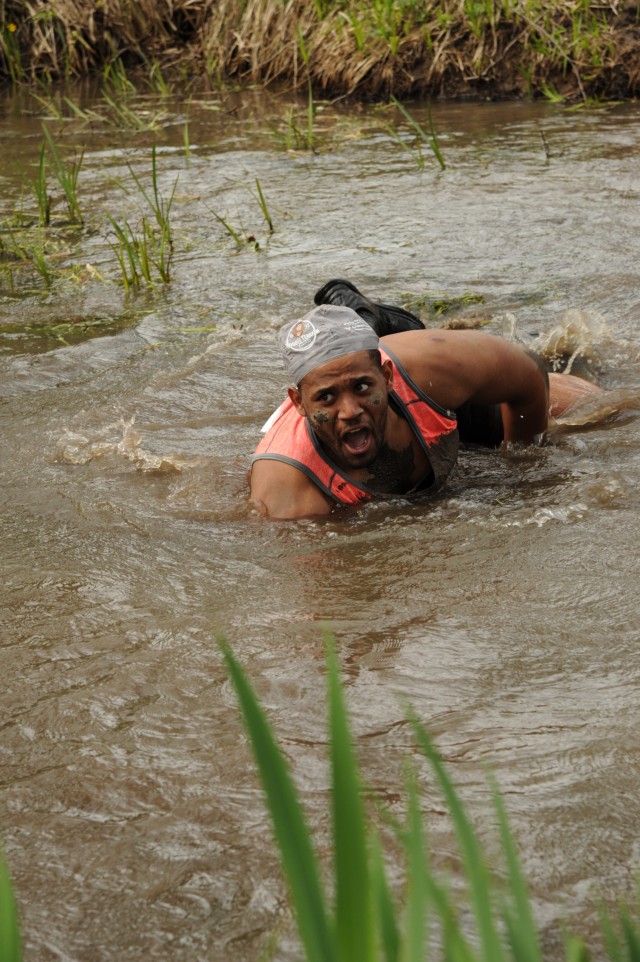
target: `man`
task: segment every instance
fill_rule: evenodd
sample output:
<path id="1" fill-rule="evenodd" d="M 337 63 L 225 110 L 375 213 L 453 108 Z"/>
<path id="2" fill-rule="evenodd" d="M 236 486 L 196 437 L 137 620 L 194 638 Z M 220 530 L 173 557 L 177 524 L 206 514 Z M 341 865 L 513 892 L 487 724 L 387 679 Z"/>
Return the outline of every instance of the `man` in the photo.
<path id="1" fill-rule="evenodd" d="M 425 330 L 419 319 L 401 309 L 371 302 L 346 281 L 331 281 L 316 294 L 317 308 L 281 329 L 280 344 L 290 382 L 287 399 L 267 422 L 265 435 L 254 455 L 250 477 L 251 498 L 264 515 L 281 520 L 326 515 L 338 505 L 358 505 L 376 497 L 440 490 L 456 462 L 459 440 L 496 447 L 503 442 L 532 444 L 544 438 L 550 406 L 549 378 L 538 358 L 506 340 L 478 331 Z M 578 384 L 562 397 L 563 408 L 590 385 L 572 378 Z"/>

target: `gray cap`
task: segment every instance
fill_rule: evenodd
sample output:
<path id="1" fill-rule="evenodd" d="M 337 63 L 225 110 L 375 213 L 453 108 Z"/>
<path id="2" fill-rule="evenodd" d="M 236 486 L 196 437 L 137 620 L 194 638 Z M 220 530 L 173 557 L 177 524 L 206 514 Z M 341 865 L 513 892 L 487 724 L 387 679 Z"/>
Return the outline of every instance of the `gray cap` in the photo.
<path id="1" fill-rule="evenodd" d="M 300 319 L 287 323 L 279 331 L 279 341 L 287 373 L 292 384 L 297 386 L 310 371 L 332 360 L 352 353 L 378 349 L 379 339 L 373 328 L 349 307 L 326 304 L 316 307 Z"/>

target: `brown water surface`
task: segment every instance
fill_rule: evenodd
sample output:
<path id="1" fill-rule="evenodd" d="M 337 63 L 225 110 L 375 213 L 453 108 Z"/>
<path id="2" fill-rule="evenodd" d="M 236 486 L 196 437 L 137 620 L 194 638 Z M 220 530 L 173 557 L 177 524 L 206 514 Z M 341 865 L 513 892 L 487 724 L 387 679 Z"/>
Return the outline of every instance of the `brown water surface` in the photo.
<path id="1" fill-rule="evenodd" d="M 296 958 L 282 884 L 260 792 L 214 636 L 222 631 L 250 672 L 276 723 L 321 842 L 327 842 L 323 627 L 335 630 L 366 781 L 399 811 L 404 756 L 412 750 L 403 707 L 408 700 L 434 735 L 484 834 L 493 839 L 484 764 L 492 766 L 506 799 L 551 960 L 559 957 L 560 918 L 591 939 L 597 927 L 596 900 L 631 896 L 639 858 L 640 618 L 638 563 L 640 483 L 638 273 L 640 112 L 635 105 L 579 112 L 528 104 L 437 106 L 432 115 L 448 168 L 441 172 L 425 147 L 423 170 L 405 125 L 406 150 L 387 133 L 391 115 L 375 108 L 326 107 L 317 114 L 321 148 L 314 154 L 284 150 L 286 103 L 252 91 L 185 104 L 144 102 L 139 109 L 164 112 L 155 134 L 69 119 L 50 123 L 64 157 L 85 150 L 78 188 L 86 224 L 72 232 L 60 222 L 55 276 L 49 289 L 37 272 L 0 265 L 0 382 L 2 767 L 1 818 L 23 920 L 26 962 L 255 960 L 270 932 L 282 928 L 279 962 Z M 346 276 L 377 299 L 406 302 L 426 294 L 483 296 L 454 316 L 572 361 L 572 369 L 616 392 L 611 416 L 587 428 L 560 424 L 546 447 L 508 452 L 464 451 L 446 494 L 434 501 L 375 503 L 347 519 L 270 524 L 257 519 L 246 500 L 245 471 L 261 425 L 282 397 L 284 378 L 273 335 L 280 323 L 309 309 L 315 289 L 331 276 Z M 136 225 L 146 209 L 130 170 L 150 189 L 150 147 L 155 138 L 162 196 L 177 184 L 172 216 L 175 249 L 170 286 L 126 296 L 120 286 L 107 213 Z M 28 184 L 36 177 L 41 117 L 21 100 L 0 105 L 2 219 L 37 213 Z M 430 816 L 433 843 L 443 861 L 455 848 L 444 818 Z M 259 242 L 238 248 L 213 211 Z M 270 236 L 256 196 L 258 177 L 276 229 Z M 425 770 L 425 808 L 438 808 Z M 54 187 L 54 220 L 64 220 L 64 205 Z"/>

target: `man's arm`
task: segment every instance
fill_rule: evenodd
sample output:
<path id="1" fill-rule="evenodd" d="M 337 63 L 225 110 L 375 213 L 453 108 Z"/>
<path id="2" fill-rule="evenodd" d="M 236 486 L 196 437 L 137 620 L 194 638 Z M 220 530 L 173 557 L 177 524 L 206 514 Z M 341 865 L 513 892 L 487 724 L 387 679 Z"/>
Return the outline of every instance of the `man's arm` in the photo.
<path id="1" fill-rule="evenodd" d="M 530 443 L 546 430 L 549 404 L 547 376 L 535 359 L 520 347 L 502 338 L 476 331 L 427 330 L 403 333 L 382 338 L 382 347 L 387 342 L 419 387 L 441 406 L 455 410 L 467 402 L 480 405 L 501 404 L 505 441 Z"/>
<path id="2" fill-rule="evenodd" d="M 253 463 L 250 482 L 250 498 L 264 516 L 275 519 L 292 519 L 325 515 L 329 514 L 336 503 L 326 495 L 300 470 L 293 466 L 281 461 L 269 459 L 261 459 Z"/>

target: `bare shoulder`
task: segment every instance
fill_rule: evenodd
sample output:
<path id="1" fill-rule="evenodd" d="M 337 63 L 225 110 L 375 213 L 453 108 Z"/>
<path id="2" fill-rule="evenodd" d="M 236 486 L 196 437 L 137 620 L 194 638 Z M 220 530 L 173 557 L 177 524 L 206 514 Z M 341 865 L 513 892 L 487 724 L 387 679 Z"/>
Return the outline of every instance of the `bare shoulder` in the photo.
<path id="1" fill-rule="evenodd" d="M 430 330 L 408 332 L 383 338 L 382 347 L 386 341 L 416 384 L 434 401 L 442 407 L 457 409 L 467 402 L 476 405 L 501 405 L 504 441 L 531 443 L 543 435 L 548 422 L 548 381 L 540 363 L 534 356 L 509 340 L 480 331 Z"/>
<path id="2" fill-rule="evenodd" d="M 445 407 L 456 408 L 471 398 L 478 403 L 497 403 L 510 400 L 524 382 L 537 381 L 541 378 L 539 367 L 523 349 L 506 339 L 482 331 L 432 329 L 421 331 L 410 331 L 385 337 L 380 341 L 383 347 L 387 344 L 418 386 L 435 401 Z"/>
<path id="3" fill-rule="evenodd" d="M 326 495 L 301 471 L 292 465 L 273 459 L 260 459 L 253 463 L 250 480 L 250 497 L 264 516 L 275 519 L 292 519 L 325 515 L 330 514 L 335 502 Z"/>

